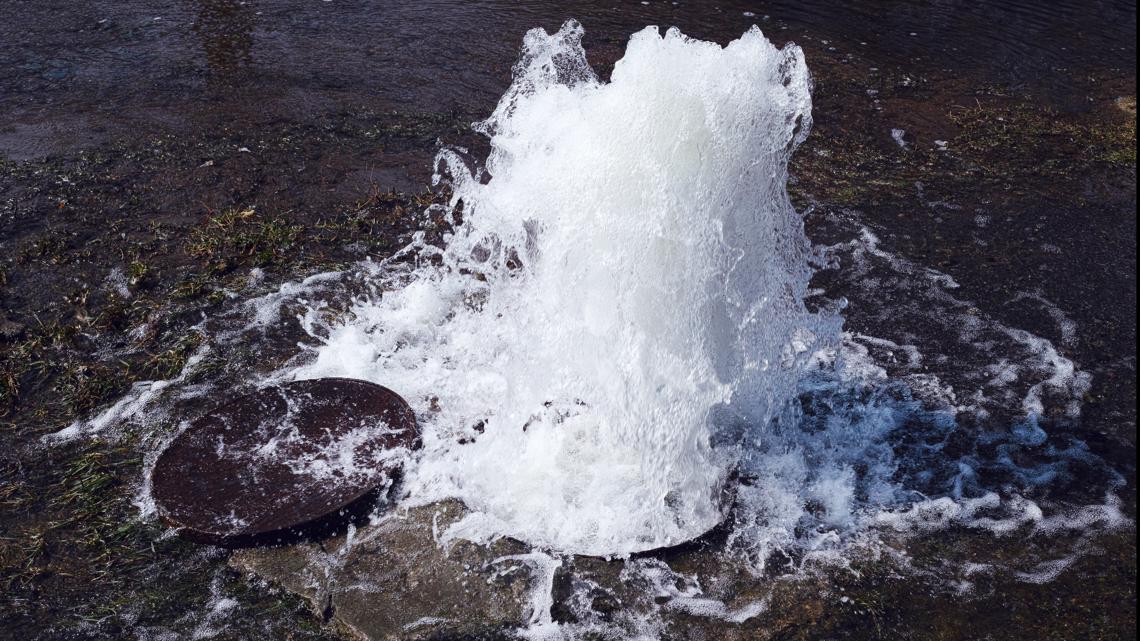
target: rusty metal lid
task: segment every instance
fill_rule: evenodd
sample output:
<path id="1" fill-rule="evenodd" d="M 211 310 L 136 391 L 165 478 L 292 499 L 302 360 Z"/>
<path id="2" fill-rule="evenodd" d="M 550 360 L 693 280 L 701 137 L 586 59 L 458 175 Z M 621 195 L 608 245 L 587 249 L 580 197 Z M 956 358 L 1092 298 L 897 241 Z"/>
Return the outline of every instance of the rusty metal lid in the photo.
<path id="1" fill-rule="evenodd" d="M 161 453 L 152 471 L 152 494 L 163 518 L 191 540 L 222 545 L 244 545 L 275 541 L 352 510 L 351 506 L 373 493 L 386 491 L 399 471 L 402 452 L 420 447 L 420 437 L 413 412 L 401 397 L 384 387 L 355 379 L 325 378 L 273 385 L 231 401 L 196 420 Z"/>

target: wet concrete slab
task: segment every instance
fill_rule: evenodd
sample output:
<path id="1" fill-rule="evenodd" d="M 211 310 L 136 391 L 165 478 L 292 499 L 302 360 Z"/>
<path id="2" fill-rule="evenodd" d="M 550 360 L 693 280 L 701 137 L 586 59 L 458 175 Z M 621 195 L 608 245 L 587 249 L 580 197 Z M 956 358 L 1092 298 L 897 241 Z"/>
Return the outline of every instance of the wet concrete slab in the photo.
<path id="1" fill-rule="evenodd" d="M 503 538 L 486 547 L 465 541 L 441 542 L 436 537 L 467 512 L 461 503 L 450 501 L 418 507 L 384 517 L 379 523 L 321 543 L 237 551 L 230 559 L 231 566 L 275 582 L 306 599 L 315 611 L 355 638 L 370 641 L 401 639 L 409 641 L 489 635 L 526 624 L 530 616 L 528 596 L 536 580 L 516 556 L 528 553 L 523 544 Z"/>

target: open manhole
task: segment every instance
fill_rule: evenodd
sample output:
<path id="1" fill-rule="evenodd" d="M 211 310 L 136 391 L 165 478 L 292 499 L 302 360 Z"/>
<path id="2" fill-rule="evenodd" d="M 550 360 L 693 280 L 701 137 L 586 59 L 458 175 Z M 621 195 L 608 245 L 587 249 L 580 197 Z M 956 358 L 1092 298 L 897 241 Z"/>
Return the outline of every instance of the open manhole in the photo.
<path id="1" fill-rule="evenodd" d="M 196 420 L 163 451 L 156 462 L 152 476 L 152 494 L 163 518 L 186 538 L 201 542 L 233 546 L 275 542 L 326 527 L 387 487 L 398 473 L 404 452 L 421 446 L 413 411 L 399 395 L 381 386 L 353 379 L 327 378 L 273 385 L 234 400 Z"/>

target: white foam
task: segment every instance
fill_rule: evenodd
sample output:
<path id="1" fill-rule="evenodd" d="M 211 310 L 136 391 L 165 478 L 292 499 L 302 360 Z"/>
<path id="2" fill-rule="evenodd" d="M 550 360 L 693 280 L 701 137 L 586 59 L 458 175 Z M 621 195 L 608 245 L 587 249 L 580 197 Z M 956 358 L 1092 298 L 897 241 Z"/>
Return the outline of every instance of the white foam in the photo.
<path id="1" fill-rule="evenodd" d="M 697 577 L 680 574 L 675 571 L 665 562 L 657 559 L 648 558 L 628 562 L 622 572 L 622 579 L 627 582 L 637 581 L 646 583 L 648 591 L 665 609 L 679 611 L 691 615 L 718 619 L 732 623 L 742 623 L 761 614 L 767 610 L 768 602 L 767 598 L 747 602 L 736 607 L 731 607 L 723 601 L 706 595 Z"/>
<path id="2" fill-rule="evenodd" d="M 209 345 L 202 345 L 187 360 L 178 376 L 169 380 L 135 382 L 127 394 L 92 418 L 79 418 L 61 430 L 44 436 L 43 441 L 49 444 L 72 441 L 79 438 L 103 435 L 110 430 L 118 429 L 128 421 L 142 418 L 155 411 L 154 403 L 167 388 L 183 382 L 194 372 L 210 350 Z"/>
<path id="3" fill-rule="evenodd" d="M 557 627 L 553 620 L 551 610 L 554 602 L 553 587 L 556 571 L 562 564 L 560 560 L 541 552 L 503 556 L 492 560 L 491 564 L 496 565 L 512 563 L 521 563 L 530 568 L 534 576 L 534 584 L 529 591 L 528 597 L 530 608 L 526 630 L 531 638 L 548 638 Z"/>
<path id="4" fill-rule="evenodd" d="M 892 140 L 902 149 L 907 149 L 908 145 L 905 139 L 906 132 L 902 129 L 895 128 L 890 131 Z"/>
<path id="5" fill-rule="evenodd" d="M 299 377 L 348 376 L 377 381 L 405 395 L 415 407 L 425 430 L 426 455 L 410 482 L 412 494 L 425 499 L 458 496 L 474 510 L 456 529 L 477 540 L 508 534 L 556 550 L 616 556 L 686 540 L 722 519 L 721 491 L 732 457 L 709 446 L 713 408 L 733 421 L 763 425 L 782 411 L 819 336 L 821 321 L 803 311 L 810 247 L 784 190 L 788 157 L 810 126 L 810 80 L 800 49 L 777 49 L 754 28 L 725 47 L 649 27 L 633 36 L 609 83 L 600 82 L 586 63 L 580 26 L 570 21 L 558 33 L 528 32 L 513 84 L 481 130 L 492 138 L 485 172 L 472 172 L 453 150 L 440 153 L 439 169 L 449 180 L 464 220 L 441 248 L 421 243 L 413 249 L 419 265 L 409 272 L 383 275 L 393 287 L 382 296 L 355 304 L 347 321 L 326 327 L 328 337 Z"/>
<path id="6" fill-rule="evenodd" d="M 119 267 L 113 267 L 103 283 L 107 289 L 117 294 L 124 299 L 130 299 L 132 295 L 128 285 L 128 280 L 123 270 Z"/>
<path id="7" fill-rule="evenodd" d="M 221 578 L 215 578 L 211 585 L 211 595 L 209 601 L 206 605 L 207 610 L 201 617 L 190 638 L 195 641 L 211 639 L 223 634 L 227 626 L 225 622 L 235 608 L 239 605 L 237 601 L 230 597 L 223 596 L 221 592 Z"/>

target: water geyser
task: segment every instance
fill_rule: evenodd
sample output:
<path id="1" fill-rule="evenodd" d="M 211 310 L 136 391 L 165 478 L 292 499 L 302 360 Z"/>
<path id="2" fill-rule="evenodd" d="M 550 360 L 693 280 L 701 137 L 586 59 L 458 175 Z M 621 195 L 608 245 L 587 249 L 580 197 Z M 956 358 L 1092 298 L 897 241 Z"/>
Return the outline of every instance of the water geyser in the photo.
<path id="1" fill-rule="evenodd" d="M 454 149 L 441 151 L 436 166 L 453 191 L 448 215 L 462 203 L 462 221 L 438 247 L 419 238 L 402 253 L 415 261 L 386 263 L 377 276 L 385 293 L 356 303 L 349 318 L 333 324 L 301 377 L 348 376 L 381 382 L 412 402 L 424 432 L 425 453 L 409 471 L 409 495 L 419 500 L 458 496 L 473 512 L 447 534 L 479 540 L 508 535 L 557 551 L 614 556 L 679 543 L 710 529 L 723 517 L 723 489 L 739 448 L 730 440 L 714 447 L 712 436 L 732 425 L 763 426 L 786 406 L 810 350 L 816 320 L 803 308 L 811 248 L 785 190 L 788 158 L 811 126 L 810 77 L 800 48 L 776 48 L 755 27 L 725 47 L 649 27 L 632 36 L 608 83 L 600 80 L 586 62 L 580 26 L 571 20 L 553 35 L 537 28 L 527 34 L 512 84 L 490 117 L 476 127 L 490 138 L 491 151 L 482 170 L 471 170 Z"/>

